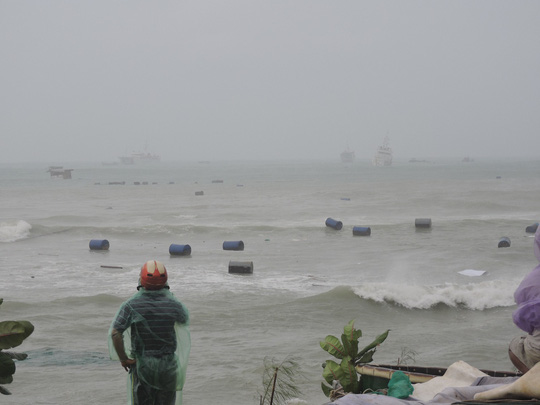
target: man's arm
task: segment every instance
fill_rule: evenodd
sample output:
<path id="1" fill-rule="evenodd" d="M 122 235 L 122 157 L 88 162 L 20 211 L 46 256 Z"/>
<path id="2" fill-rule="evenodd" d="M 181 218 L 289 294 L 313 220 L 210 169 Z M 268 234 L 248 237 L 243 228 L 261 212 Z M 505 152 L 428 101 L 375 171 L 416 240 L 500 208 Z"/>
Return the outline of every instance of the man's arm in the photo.
<path id="1" fill-rule="evenodd" d="M 113 328 L 111 334 L 113 345 L 117 353 L 121 363 L 122 367 L 127 371 L 129 371 L 130 367 L 136 363 L 136 360 L 132 359 L 129 359 L 125 351 L 124 343 L 122 333 L 117 330 Z"/>

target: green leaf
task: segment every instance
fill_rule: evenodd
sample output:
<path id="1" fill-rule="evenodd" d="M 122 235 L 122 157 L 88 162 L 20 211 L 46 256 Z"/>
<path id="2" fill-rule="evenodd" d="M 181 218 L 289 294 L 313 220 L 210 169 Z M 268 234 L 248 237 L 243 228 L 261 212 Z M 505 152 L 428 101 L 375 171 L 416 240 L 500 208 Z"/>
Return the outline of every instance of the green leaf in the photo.
<path id="1" fill-rule="evenodd" d="M 8 375 L 10 376 L 0 377 L 0 384 L 9 384 L 13 382 L 13 377 L 12 375 Z"/>
<path id="2" fill-rule="evenodd" d="M 376 351 L 376 349 L 374 349 L 370 351 L 363 354 L 362 357 L 355 361 L 357 362 L 354 363 L 358 364 L 362 364 L 369 363 L 373 361 L 373 356 Z"/>
<path id="3" fill-rule="evenodd" d="M 328 335 L 324 341 L 320 342 L 320 347 L 338 359 L 342 359 L 346 354 L 344 348 L 339 339 L 334 336 Z"/>
<path id="4" fill-rule="evenodd" d="M 341 384 L 343 387 L 345 392 L 358 393 L 358 385 L 359 387 L 358 379 L 358 375 L 355 368 L 354 363 L 353 365 L 352 360 L 348 355 L 341 361 L 340 368 L 342 373 L 342 377 L 340 380 Z"/>
<path id="5" fill-rule="evenodd" d="M 345 353 L 352 358 L 356 358 L 358 351 L 358 341 L 356 340 L 350 341 L 347 335 L 344 334 L 341 336 Z"/>
<path id="6" fill-rule="evenodd" d="M 350 342 L 357 341 L 362 335 L 362 331 L 360 330 L 356 330 L 354 327 L 354 320 L 351 320 L 344 328 L 344 333 L 347 337 L 347 338 Z"/>
<path id="7" fill-rule="evenodd" d="M 12 358 L 8 355 L 0 351 L 0 383 L 3 384 L 11 383 L 12 379 L 12 375 L 15 373 L 16 367 L 14 362 Z"/>
<path id="8" fill-rule="evenodd" d="M 1 386 L 0 387 L 0 393 L 2 393 L 4 395 L 11 395 L 11 392 L 5 388 Z"/>
<path id="9" fill-rule="evenodd" d="M 330 387 L 323 382 L 321 382 L 321 387 L 323 392 L 326 397 L 329 397 L 332 389 L 332 387 Z"/>
<path id="10" fill-rule="evenodd" d="M 344 334 L 348 336 L 352 336 L 352 332 L 355 330 L 354 327 L 354 320 L 351 320 L 344 328 Z"/>
<path id="11" fill-rule="evenodd" d="M 4 321 L 0 323 L 0 349 L 8 349 L 19 345 L 34 331 L 34 326 L 30 322 L 26 321 Z"/>
<path id="12" fill-rule="evenodd" d="M 346 355 L 350 356 L 351 346 L 351 342 L 350 342 L 345 334 L 342 334 L 341 339 L 344 350 L 344 353 L 346 353 Z"/>
<path id="13" fill-rule="evenodd" d="M 335 380 L 341 381 L 343 374 L 340 364 L 338 364 L 332 360 L 328 360 L 325 367 L 323 371 L 323 377 L 328 384 L 333 384 L 331 383 Z"/>
<path id="14" fill-rule="evenodd" d="M 21 361 L 26 359 L 29 356 L 25 353 L 9 352 L 4 351 L 3 353 L 7 355 L 12 359 Z"/>
<path id="15" fill-rule="evenodd" d="M 374 341 L 359 352 L 358 355 L 359 357 L 363 355 L 363 354 L 379 345 L 386 340 L 387 337 L 390 330 L 387 330 L 387 331 L 378 336 L 377 337 Z"/>

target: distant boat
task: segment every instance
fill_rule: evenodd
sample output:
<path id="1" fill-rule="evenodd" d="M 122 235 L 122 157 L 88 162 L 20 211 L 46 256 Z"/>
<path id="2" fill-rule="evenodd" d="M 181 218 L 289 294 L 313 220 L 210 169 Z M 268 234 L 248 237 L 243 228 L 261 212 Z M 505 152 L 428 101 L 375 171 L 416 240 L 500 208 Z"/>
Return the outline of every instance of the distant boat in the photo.
<path id="1" fill-rule="evenodd" d="M 350 150 L 347 146 L 347 149 L 340 154 L 341 161 L 344 163 L 350 163 L 354 162 L 355 158 L 355 152 Z"/>
<path id="2" fill-rule="evenodd" d="M 464 157 L 462 160 L 462 162 L 467 163 L 473 162 L 475 160 L 471 158 L 467 156 L 468 157 Z"/>
<path id="3" fill-rule="evenodd" d="M 393 158 L 392 154 L 392 150 L 389 145 L 389 138 L 385 137 L 382 145 L 378 147 L 377 151 L 375 155 L 372 160 L 372 164 L 375 166 L 391 166 Z"/>
<path id="4" fill-rule="evenodd" d="M 145 152 L 135 152 L 128 156 L 123 156 L 119 157 L 122 164 L 129 165 L 144 163 L 160 162 L 161 159 L 159 155 L 153 153 Z"/>
<path id="5" fill-rule="evenodd" d="M 74 169 L 64 169 L 63 166 L 49 166 L 49 169 L 46 171 L 50 173 L 50 177 L 52 178 L 71 179 L 72 177 L 71 173 Z"/>

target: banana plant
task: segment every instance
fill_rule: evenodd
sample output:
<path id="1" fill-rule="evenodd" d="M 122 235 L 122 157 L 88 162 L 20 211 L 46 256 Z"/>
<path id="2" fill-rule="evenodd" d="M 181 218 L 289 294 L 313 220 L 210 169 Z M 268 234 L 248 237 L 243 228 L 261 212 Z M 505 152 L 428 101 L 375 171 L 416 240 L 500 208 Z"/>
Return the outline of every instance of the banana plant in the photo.
<path id="1" fill-rule="evenodd" d="M 34 330 L 34 326 L 29 321 L 4 321 L 0 323 L 0 384 L 5 384 L 10 384 L 13 380 L 13 375 L 16 370 L 16 368 L 14 360 L 23 360 L 27 358 L 27 354 L 23 353 L 7 352 L 2 350 L 12 348 L 20 345 Z M 1 385 L 0 386 L 0 393 L 10 396 L 11 392 Z M 4 300 L 0 299 L 0 306 Z"/>
<path id="2" fill-rule="evenodd" d="M 362 388 L 360 378 L 356 371 L 355 365 L 369 363 L 373 360 L 373 356 L 376 351 L 378 346 L 385 341 L 390 330 L 381 334 L 372 342 L 360 350 L 358 341 L 362 335 L 362 331 L 354 328 L 354 320 L 352 320 L 344 327 L 344 331 L 341 337 L 341 342 L 336 336 L 328 335 L 320 344 L 321 348 L 342 362 L 338 363 L 332 360 L 327 360 L 324 365 L 323 377 L 328 385 L 323 382 L 320 384 L 325 395 L 329 397 L 332 390 L 332 385 L 334 381 L 338 381 L 343 388 L 344 392 L 351 393 L 360 393 Z"/>

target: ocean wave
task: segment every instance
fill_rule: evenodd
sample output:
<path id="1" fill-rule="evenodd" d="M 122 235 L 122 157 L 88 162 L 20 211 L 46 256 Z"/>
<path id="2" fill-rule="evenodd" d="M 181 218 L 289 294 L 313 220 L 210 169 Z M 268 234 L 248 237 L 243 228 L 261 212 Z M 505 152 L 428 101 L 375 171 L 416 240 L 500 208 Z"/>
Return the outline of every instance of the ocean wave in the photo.
<path id="1" fill-rule="evenodd" d="M 496 280 L 462 285 L 449 283 L 438 285 L 414 285 L 379 283 L 368 283 L 358 286 L 351 287 L 353 292 L 360 298 L 377 302 L 393 304 L 410 309 L 431 309 L 437 306 L 460 307 L 473 310 L 482 310 L 499 307 L 508 307 L 514 305 L 513 294 L 514 288 L 509 286 L 508 280 Z"/>
<path id="2" fill-rule="evenodd" d="M 93 224 L 93 225 L 82 223 L 75 225 L 56 224 L 52 225 L 34 224 L 32 231 L 33 237 L 44 236 L 64 232 L 68 232 L 72 234 L 92 234 L 113 235 L 117 236 L 137 234 L 162 234 L 185 235 L 201 235 L 236 232 L 244 234 L 247 233 L 261 233 L 288 232 L 290 231 L 306 233 L 319 231 L 320 227 L 313 226 L 300 228 L 288 225 L 278 226 L 261 224 L 249 225 L 242 225 L 225 223 L 203 224 L 186 223 L 180 224 L 169 224 L 153 222 L 143 222 L 135 223 L 132 221 L 128 224 L 117 224 L 109 222 L 106 224 Z"/>
<path id="3" fill-rule="evenodd" d="M 26 351 L 28 359 L 24 362 L 30 366 L 43 367 L 74 366 L 105 365 L 110 364 L 110 359 L 107 353 L 103 352 L 81 351 L 80 350 L 74 351 L 63 350 L 49 347 L 39 349 Z"/>
<path id="4" fill-rule="evenodd" d="M 23 220 L 15 220 L 17 221 L 4 222 L 0 223 L 0 242 L 13 242 L 18 240 L 27 238 L 29 236 L 32 226 L 27 222 Z"/>
<path id="5" fill-rule="evenodd" d="M 76 296 L 66 297 L 55 299 L 50 302 L 53 304 L 59 304 L 63 306 L 79 306 L 90 305 L 107 306 L 111 305 L 113 306 L 118 305 L 123 302 L 122 298 L 118 296 L 110 294 L 96 294 L 98 295 Z"/>

